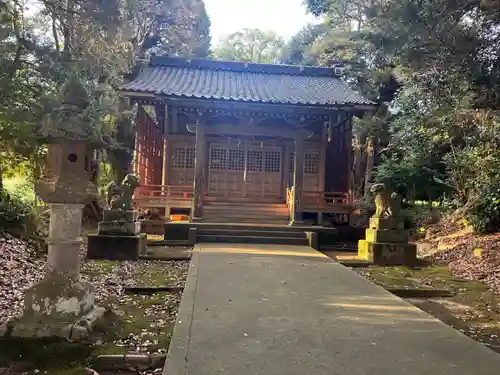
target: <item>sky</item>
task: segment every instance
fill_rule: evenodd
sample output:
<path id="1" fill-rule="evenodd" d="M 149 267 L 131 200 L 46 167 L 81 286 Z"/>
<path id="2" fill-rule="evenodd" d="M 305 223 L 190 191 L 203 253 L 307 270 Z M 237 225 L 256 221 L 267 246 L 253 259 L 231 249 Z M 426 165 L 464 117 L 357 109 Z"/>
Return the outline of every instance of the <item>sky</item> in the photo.
<path id="1" fill-rule="evenodd" d="M 211 21 L 211 29 L 212 43 L 217 44 L 221 37 L 244 28 L 258 28 L 264 30 L 270 30 L 287 39 L 291 37 L 304 26 L 308 23 L 315 21 L 315 17 L 311 15 L 307 15 L 303 0 L 204 0 L 207 11 Z"/>

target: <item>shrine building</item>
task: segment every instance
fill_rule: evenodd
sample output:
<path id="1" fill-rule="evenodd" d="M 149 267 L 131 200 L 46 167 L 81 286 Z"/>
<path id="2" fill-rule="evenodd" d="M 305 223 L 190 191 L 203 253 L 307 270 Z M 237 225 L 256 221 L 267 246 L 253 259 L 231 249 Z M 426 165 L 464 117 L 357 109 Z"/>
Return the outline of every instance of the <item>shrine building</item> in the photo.
<path id="1" fill-rule="evenodd" d="M 340 79 L 341 68 L 257 64 L 253 63 L 200 60 L 153 56 L 147 64 L 143 64 L 122 88 L 122 93 L 139 105 L 136 126 L 137 135 L 133 169 L 140 177 L 142 185 L 135 193 L 136 207 L 161 209 L 167 216 L 171 213 L 184 212 L 193 221 L 212 223 L 302 224 L 305 218 L 321 225 L 326 215 L 349 215 L 353 209 L 351 179 L 353 118 L 374 110 L 376 106 Z"/>

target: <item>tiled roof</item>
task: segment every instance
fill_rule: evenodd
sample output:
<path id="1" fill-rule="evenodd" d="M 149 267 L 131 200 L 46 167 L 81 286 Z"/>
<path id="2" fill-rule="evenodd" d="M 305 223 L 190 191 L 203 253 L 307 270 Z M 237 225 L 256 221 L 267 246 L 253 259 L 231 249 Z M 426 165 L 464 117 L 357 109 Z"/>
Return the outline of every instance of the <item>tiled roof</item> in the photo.
<path id="1" fill-rule="evenodd" d="M 332 68 L 307 67 L 283 65 L 274 65 L 206 60 L 190 60 L 166 57 L 153 57 L 148 66 L 142 67 L 137 75 L 133 80 L 122 87 L 122 91 L 148 93 L 179 98 L 218 99 L 240 101 L 268 103 L 314 105 L 330 106 L 342 104 L 373 104 L 351 88 L 337 76 Z"/>

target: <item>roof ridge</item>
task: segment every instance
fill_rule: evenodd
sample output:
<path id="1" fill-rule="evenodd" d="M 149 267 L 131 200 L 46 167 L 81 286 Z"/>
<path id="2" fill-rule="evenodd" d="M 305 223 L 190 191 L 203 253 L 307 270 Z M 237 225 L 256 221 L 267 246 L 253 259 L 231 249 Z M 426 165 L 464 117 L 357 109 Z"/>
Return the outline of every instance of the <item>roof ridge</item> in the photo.
<path id="1" fill-rule="evenodd" d="M 149 62 L 149 66 L 186 68 L 210 70 L 217 70 L 239 72 L 250 72 L 275 75 L 317 76 L 330 77 L 334 77 L 338 76 L 335 71 L 334 67 L 319 67 L 303 65 L 267 64 L 248 62 L 201 59 L 194 59 L 166 56 L 152 56 Z M 337 67 L 345 65 L 345 62 L 339 61 Z"/>

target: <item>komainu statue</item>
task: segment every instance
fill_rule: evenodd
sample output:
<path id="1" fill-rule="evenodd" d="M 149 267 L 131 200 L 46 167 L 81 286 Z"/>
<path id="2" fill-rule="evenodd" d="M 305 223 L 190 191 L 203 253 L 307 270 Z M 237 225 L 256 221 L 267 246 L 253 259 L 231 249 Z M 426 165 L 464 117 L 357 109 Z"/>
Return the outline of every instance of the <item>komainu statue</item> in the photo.
<path id="1" fill-rule="evenodd" d="M 394 192 L 390 196 L 384 184 L 378 184 L 371 185 L 370 192 L 375 195 L 375 199 L 376 211 L 373 218 L 380 218 L 399 217 L 401 213 L 401 202 L 398 194 Z"/>
<path id="2" fill-rule="evenodd" d="M 108 184 L 107 190 L 107 194 L 106 201 L 110 208 L 116 210 L 132 210 L 132 199 L 135 189 L 140 185 L 140 181 L 139 177 L 133 174 L 127 174 L 121 184 L 122 185 L 117 185 L 115 181 Z"/>

